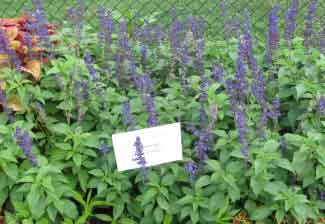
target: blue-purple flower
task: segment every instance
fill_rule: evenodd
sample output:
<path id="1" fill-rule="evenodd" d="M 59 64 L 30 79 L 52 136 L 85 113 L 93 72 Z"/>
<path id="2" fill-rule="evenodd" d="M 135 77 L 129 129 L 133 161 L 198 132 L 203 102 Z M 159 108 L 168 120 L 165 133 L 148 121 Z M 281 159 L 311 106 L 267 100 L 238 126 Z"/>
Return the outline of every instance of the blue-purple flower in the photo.
<path id="1" fill-rule="evenodd" d="M 82 92 L 83 100 L 87 102 L 89 99 L 89 87 L 88 80 L 83 79 L 82 81 L 81 79 L 81 84 Z"/>
<path id="2" fill-rule="evenodd" d="M 236 63 L 236 91 L 238 91 L 237 95 L 238 97 L 238 105 L 242 105 L 245 103 L 247 87 L 248 87 L 248 84 L 246 76 L 247 74 L 246 67 L 244 63 L 244 57 L 242 49 L 244 48 L 245 44 L 240 42 L 239 41 L 238 51 L 238 55 Z"/>
<path id="3" fill-rule="evenodd" d="M 226 81 L 228 96 L 229 94 L 230 100 L 231 108 L 235 116 L 234 119 L 237 130 L 238 129 L 241 146 L 241 151 L 246 160 L 248 158 L 248 154 L 247 131 L 246 123 L 245 108 L 245 104 L 247 87 L 248 85 L 246 77 L 246 69 L 245 65 L 243 61 L 243 54 L 246 52 L 242 49 L 246 47 L 240 42 L 239 42 L 237 62 L 236 63 L 236 80 L 228 80 Z"/>
<path id="4" fill-rule="evenodd" d="M 287 11 L 285 17 L 285 38 L 289 45 L 291 45 L 291 43 L 292 39 L 293 39 L 297 24 L 296 25 L 297 21 L 296 22 L 297 17 L 299 8 L 299 0 L 292 0 L 291 5 Z"/>
<path id="5" fill-rule="evenodd" d="M 127 22 L 124 20 L 120 22 L 119 39 L 119 46 L 122 50 L 123 48 L 124 53 L 127 58 L 131 56 L 131 49 L 129 45 L 128 34 L 127 26 Z"/>
<path id="6" fill-rule="evenodd" d="M 281 116 L 280 107 L 280 99 L 278 98 L 274 98 L 272 101 L 272 106 L 271 117 L 275 123 L 277 123 L 280 116 Z"/>
<path id="7" fill-rule="evenodd" d="M 101 143 L 98 149 L 101 154 L 104 155 L 106 154 L 110 151 L 107 144 L 103 143 Z"/>
<path id="8" fill-rule="evenodd" d="M 78 114 L 77 122 L 80 123 L 82 121 L 84 114 L 82 110 L 83 98 L 82 90 L 82 86 L 80 81 L 74 81 L 74 94 L 76 102 L 76 106 Z"/>
<path id="9" fill-rule="evenodd" d="M 141 141 L 140 137 L 137 136 L 136 139 L 135 144 L 134 142 L 135 152 L 133 161 L 137 161 L 135 162 L 142 168 L 144 176 L 146 176 L 147 170 L 147 162 L 145 158 L 144 147 Z"/>
<path id="10" fill-rule="evenodd" d="M 12 121 L 13 119 L 12 113 L 10 109 L 9 107 L 8 109 L 7 102 L 7 98 L 5 92 L 1 87 L 0 90 L 0 105 L 2 106 L 3 110 L 6 114 L 8 118 L 9 121 Z M 0 85 L 2 81 L 3 80 L 0 80 Z"/>
<path id="11" fill-rule="evenodd" d="M 185 164 L 185 169 L 188 174 L 189 174 L 191 182 L 192 181 L 196 178 L 196 177 L 198 173 L 198 166 L 195 162 L 191 161 Z"/>
<path id="12" fill-rule="evenodd" d="M 253 78 L 256 77 L 258 70 L 257 60 L 256 59 L 253 54 L 253 43 L 251 31 L 250 22 L 250 18 L 248 12 L 246 12 L 244 21 L 243 34 L 243 38 L 242 43 L 239 44 L 239 52 L 238 54 L 242 57 L 241 61 L 242 59 L 246 60 L 252 73 Z"/>
<path id="13" fill-rule="evenodd" d="M 131 112 L 129 101 L 125 101 L 123 104 L 123 119 L 124 125 L 128 127 L 132 130 L 135 130 L 135 122 Z"/>
<path id="14" fill-rule="evenodd" d="M 260 69 L 257 75 L 253 81 L 252 88 L 252 92 L 260 106 L 262 107 L 260 108 L 266 109 L 267 107 L 267 105 L 265 93 L 265 84 L 263 71 Z"/>
<path id="15" fill-rule="evenodd" d="M 84 61 L 88 70 L 88 71 L 91 76 L 93 83 L 96 83 L 98 80 L 99 79 L 96 71 L 94 67 L 93 61 L 91 55 L 88 53 L 87 52 L 84 58 Z"/>
<path id="16" fill-rule="evenodd" d="M 268 119 L 270 116 L 270 112 L 268 112 L 268 106 L 265 94 L 265 84 L 263 71 L 260 69 L 257 75 L 253 80 L 252 88 L 252 92 L 256 100 L 260 106 L 262 110 L 262 113 L 260 121 L 262 130 L 265 126 L 266 128 Z"/>
<path id="17" fill-rule="evenodd" d="M 157 45 L 160 45 L 161 41 L 165 40 L 166 38 L 166 33 L 164 32 L 163 31 L 161 27 L 162 26 L 156 25 L 155 24 L 154 31 L 154 35 Z"/>
<path id="18" fill-rule="evenodd" d="M 38 102 L 35 103 L 35 108 L 37 112 L 38 113 L 41 120 L 41 121 L 46 122 L 47 120 L 47 116 L 45 111 L 42 105 Z"/>
<path id="19" fill-rule="evenodd" d="M 319 199 L 322 201 L 325 201 L 325 191 L 321 191 L 319 195 Z"/>
<path id="20" fill-rule="evenodd" d="M 141 84 L 140 88 L 143 102 L 148 115 L 148 125 L 151 127 L 155 126 L 158 124 L 158 120 L 156 110 L 154 98 L 151 93 L 152 87 L 151 79 L 149 74 L 145 74 L 147 75 L 142 76 L 139 80 Z"/>
<path id="21" fill-rule="evenodd" d="M 269 64 L 273 63 L 272 62 L 273 55 L 273 51 L 277 49 L 279 46 L 279 15 L 278 17 L 279 9 L 280 9 L 279 5 L 275 5 L 271 10 L 269 15 L 268 22 L 267 42 L 266 47 L 266 62 Z"/>
<path id="22" fill-rule="evenodd" d="M 321 31 L 320 32 L 320 37 L 319 41 L 320 49 L 321 53 L 325 54 L 325 22 L 323 22 Z"/>
<path id="23" fill-rule="evenodd" d="M 214 127 L 217 120 L 217 111 L 218 113 L 217 107 L 212 107 L 211 112 L 211 119 L 208 126 L 201 127 L 203 126 L 201 125 L 200 124 L 200 129 L 199 131 L 194 128 L 196 127 L 192 127 L 194 133 L 198 139 L 195 143 L 196 149 L 196 154 L 201 162 L 206 159 L 208 158 L 208 152 L 210 148 L 211 132 Z"/>
<path id="24" fill-rule="evenodd" d="M 224 71 L 223 69 L 219 64 L 215 64 L 212 69 L 212 78 L 216 81 L 220 82 L 222 81 L 225 74 L 224 75 Z"/>
<path id="25" fill-rule="evenodd" d="M 6 35 L 2 30 L 1 28 L 0 31 L 0 54 L 8 55 L 10 60 L 11 64 L 15 66 L 16 70 L 19 71 L 21 67 L 21 62 L 16 53 L 9 45 Z"/>
<path id="26" fill-rule="evenodd" d="M 38 162 L 35 156 L 32 151 L 32 147 L 33 143 L 32 139 L 27 131 L 23 131 L 21 128 L 17 127 L 15 131 L 15 136 L 17 143 L 19 146 L 23 151 L 27 159 L 31 162 L 33 166 L 37 166 L 38 164 Z"/>
<path id="27" fill-rule="evenodd" d="M 177 18 L 175 9 L 173 9 L 172 12 L 172 21 L 170 33 L 170 45 L 174 58 L 179 59 L 180 57 L 180 50 L 182 46 L 182 40 L 183 26 L 181 21 Z"/>
<path id="28" fill-rule="evenodd" d="M 75 28 L 75 31 L 77 42 L 80 43 L 82 38 L 82 33 L 84 22 L 83 24 L 84 9 L 84 5 L 83 0 L 77 0 L 77 4 L 76 8 L 71 8 L 68 10 L 68 14 L 70 17 L 73 24 Z"/>
<path id="29" fill-rule="evenodd" d="M 313 24 L 314 13 L 315 13 L 317 5 L 317 0 L 311 0 L 310 4 L 309 5 L 307 15 L 305 21 L 304 39 L 304 45 L 306 48 L 306 49 L 310 48 L 310 47 L 312 43 Z"/>
<path id="30" fill-rule="evenodd" d="M 104 64 L 104 70 L 108 75 L 111 72 L 108 64 L 109 58 L 111 54 L 112 33 L 113 31 L 113 20 L 110 11 L 105 11 L 104 7 L 99 7 L 98 11 L 98 15 L 100 24 L 100 30 L 98 34 L 99 46 L 100 50 L 102 47 L 104 50 L 104 60 L 103 58 Z"/>
<path id="31" fill-rule="evenodd" d="M 319 101 L 319 111 L 321 115 L 325 115 L 325 97 L 324 96 L 320 98 Z"/>
<path id="32" fill-rule="evenodd" d="M 33 3 L 35 8 L 34 17 L 36 21 L 35 26 L 36 35 L 39 37 L 41 43 L 42 43 L 48 48 L 52 47 L 51 46 L 51 43 L 49 39 L 49 34 L 47 24 L 47 19 L 46 19 L 44 7 L 43 2 L 42 0 L 33 0 Z"/>
<path id="33" fill-rule="evenodd" d="M 248 159 L 248 155 L 249 151 L 248 152 L 247 134 L 247 130 L 245 114 L 244 110 L 241 108 L 240 108 L 236 111 L 235 116 L 235 124 L 238 130 L 240 143 L 241 143 L 241 149 L 242 155 L 246 158 L 244 159 Z"/>

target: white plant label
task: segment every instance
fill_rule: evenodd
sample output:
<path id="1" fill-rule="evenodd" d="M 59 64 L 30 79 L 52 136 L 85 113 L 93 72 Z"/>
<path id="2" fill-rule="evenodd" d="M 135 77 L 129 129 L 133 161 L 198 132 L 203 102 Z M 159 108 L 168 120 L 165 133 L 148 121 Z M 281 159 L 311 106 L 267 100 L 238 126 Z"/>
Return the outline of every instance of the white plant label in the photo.
<path id="1" fill-rule="evenodd" d="M 135 151 L 136 149 L 134 145 L 137 137 L 140 137 L 141 142 L 144 148 L 144 156 L 146 163 L 147 167 L 171 162 L 181 160 L 183 156 L 182 153 L 181 128 L 180 123 L 173 123 L 175 124 L 170 124 L 123 133 L 114 134 L 112 138 L 114 150 L 117 166 L 118 171 L 123 171 L 142 167 L 135 160 Z"/>

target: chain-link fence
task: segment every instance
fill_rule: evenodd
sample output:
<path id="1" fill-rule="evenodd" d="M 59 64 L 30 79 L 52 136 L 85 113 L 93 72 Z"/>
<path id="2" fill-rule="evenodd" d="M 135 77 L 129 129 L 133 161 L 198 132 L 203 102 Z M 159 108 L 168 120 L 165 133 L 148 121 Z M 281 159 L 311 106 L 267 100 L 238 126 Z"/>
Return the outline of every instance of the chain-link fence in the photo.
<path id="1" fill-rule="evenodd" d="M 235 18 L 240 18 L 246 8 L 250 12 L 253 28 L 260 36 L 264 35 L 267 22 L 267 17 L 270 7 L 276 2 L 280 4 L 282 10 L 281 15 L 284 19 L 285 10 L 289 7 L 291 0 L 200 0 L 83 0 L 86 12 L 85 18 L 89 24 L 96 26 L 97 22 L 96 16 L 98 7 L 102 6 L 113 11 L 116 19 L 122 18 L 132 19 L 135 15 L 141 18 L 154 17 L 160 22 L 166 25 L 170 24 L 170 12 L 172 8 L 176 9 L 179 16 L 184 17 L 190 15 L 199 16 L 206 21 L 208 32 L 212 35 L 217 35 L 223 32 L 222 28 L 225 22 L 230 22 Z M 76 4 L 76 0 L 44 0 L 44 4 L 47 15 L 50 21 L 56 23 L 60 23 L 67 19 L 67 9 L 72 7 Z M 12 17 L 33 9 L 32 0 L 0 0 L 0 17 Z M 303 23 L 310 0 L 300 0 L 300 8 L 299 12 L 298 23 Z M 321 21 L 325 16 L 325 0 L 318 0 L 317 21 Z M 319 22 L 315 27 L 319 26 Z"/>

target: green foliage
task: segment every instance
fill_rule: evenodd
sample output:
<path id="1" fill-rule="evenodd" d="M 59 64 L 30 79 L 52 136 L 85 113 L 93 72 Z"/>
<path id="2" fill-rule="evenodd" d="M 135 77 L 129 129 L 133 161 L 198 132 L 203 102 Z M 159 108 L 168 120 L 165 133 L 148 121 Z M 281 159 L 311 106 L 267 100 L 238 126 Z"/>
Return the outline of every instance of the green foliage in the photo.
<path id="1" fill-rule="evenodd" d="M 126 88 L 118 84 L 114 68 L 109 75 L 101 69 L 104 63 L 103 48 L 99 50 L 95 32 L 86 26 L 81 43 L 76 43 L 69 28 L 65 28 L 55 37 L 61 41 L 55 53 L 57 57 L 45 66 L 40 83 L 35 84 L 23 78 L 22 74 L 12 71 L 0 72 L 1 79 L 6 81 L 6 97 L 17 96 L 24 110 L 15 113 L 14 122 L 8 122 L 5 113 L 0 114 L 0 207 L 4 207 L 6 223 L 50 223 L 81 224 L 95 219 L 118 224 L 149 223 L 212 223 L 221 224 L 232 223 L 232 219 L 241 211 L 246 212 L 251 220 L 257 223 L 281 223 L 284 219 L 295 220 L 303 224 L 309 219 L 316 220 L 324 214 L 325 202 L 319 199 L 319 193 L 325 190 L 325 121 L 317 106 L 318 101 L 325 91 L 324 79 L 325 57 L 315 48 L 309 54 L 304 48 L 301 39 L 296 38 L 291 50 L 283 43 L 275 55 L 273 71 L 277 71 L 275 79 L 269 79 L 269 70 L 265 67 L 265 75 L 268 80 L 266 88 L 268 100 L 277 94 L 281 102 L 281 116 L 278 123 L 268 122 L 264 138 L 257 130 L 260 114 L 260 108 L 251 93 L 247 101 L 248 135 L 250 152 L 248 161 L 241 155 L 238 132 L 235 128 L 224 81 L 218 82 L 212 80 L 208 90 L 207 113 L 212 105 L 218 105 L 218 122 L 212 133 L 212 142 L 209 157 L 201 166 L 199 175 L 192 181 L 184 169 L 185 161 L 196 160 L 194 143 L 196 138 L 187 128 L 189 123 L 199 124 L 200 104 L 197 99 L 200 91 L 200 77 L 191 64 L 186 67 L 186 76 L 189 92 L 184 93 L 178 76 L 185 65 L 172 62 L 170 47 L 165 41 L 160 46 L 150 45 L 147 66 L 142 65 L 139 42 L 135 40 L 130 41 L 133 55 L 137 62 L 139 72 L 149 70 L 155 82 L 155 102 L 160 124 L 176 122 L 178 118 L 182 120 L 184 160 L 151 168 L 145 181 L 139 170 L 118 173 L 116 169 L 115 159 L 112 150 L 103 156 L 98 149 L 103 141 L 112 149 L 111 134 L 129 130 L 122 122 L 122 103 L 128 98 L 136 121 L 136 128 L 147 128 L 147 115 L 140 96 L 130 82 Z M 225 78 L 232 77 L 235 72 L 236 40 L 220 41 L 208 39 L 204 65 L 207 74 L 211 75 L 212 64 L 217 60 L 222 64 L 227 74 Z M 72 80 L 90 80 L 87 69 L 81 57 L 77 57 L 72 47 L 79 48 L 81 55 L 90 50 L 95 60 L 95 67 L 101 79 L 98 84 L 90 82 L 89 99 L 80 106 L 85 119 L 78 123 L 78 106 L 75 98 Z M 33 152 L 40 163 L 34 168 L 17 144 L 14 136 L 16 126 L 29 130 L 33 139 Z M 43 105 L 46 115 L 45 121 L 34 106 L 37 101 Z M 259 63 L 264 63 L 264 49 L 256 49 Z M 113 69 L 114 61 L 111 56 L 108 63 Z M 116 51 L 116 35 L 111 50 Z M 129 76 L 125 62 L 124 78 Z M 285 146 L 280 143 L 280 138 L 284 140 Z M 249 73 L 249 84 L 253 79 Z"/>

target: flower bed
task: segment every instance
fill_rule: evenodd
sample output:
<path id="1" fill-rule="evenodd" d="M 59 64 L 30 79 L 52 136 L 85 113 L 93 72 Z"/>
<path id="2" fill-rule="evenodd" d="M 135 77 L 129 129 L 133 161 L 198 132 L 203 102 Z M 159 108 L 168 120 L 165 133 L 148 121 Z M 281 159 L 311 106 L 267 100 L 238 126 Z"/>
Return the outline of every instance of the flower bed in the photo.
<path id="1" fill-rule="evenodd" d="M 0 34 L 0 44 L 1 79 L 0 102 L 2 109 L 0 116 L 0 205 L 6 223 L 96 223 L 100 220 L 106 223 L 275 223 L 322 223 L 325 209 L 325 103 L 325 28 L 319 31 L 312 28 L 316 1 L 311 1 L 306 19 L 303 39 L 296 30 L 297 1 L 293 0 L 287 12 L 284 31 L 280 30 L 280 11 L 276 4 L 270 11 L 266 43 L 255 40 L 248 13 L 243 15 L 243 23 L 236 36 L 226 39 L 204 36 L 204 22 L 193 16 L 182 22 L 172 10 L 172 23 L 169 29 L 163 29 L 155 19 L 115 22 L 111 12 L 101 8 L 99 12 L 100 33 L 82 22 L 82 4 L 69 11 L 70 21 L 54 34 L 44 17 L 42 1 L 35 1 L 34 30 L 42 50 L 30 57 L 29 50 L 20 51 L 28 44 L 16 34 L 16 27 Z M 111 137 L 115 133 L 172 123 L 181 122 L 184 160 L 147 168 L 141 138 L 134 139 L 137 156 L 136 161 L 143 169 L 121 172 L 117 172 Z M 39 63 L 38 72 L 32 80 L 24 75 L 31 59 Z M 314 32 L 321 32 L 318 40 Z M 43 58 L 50 58 L 47 64 Z"/>

